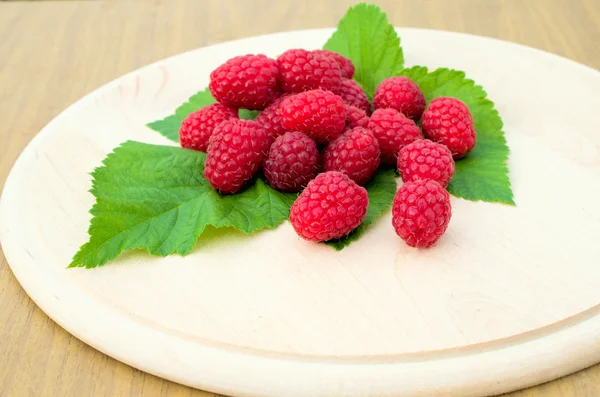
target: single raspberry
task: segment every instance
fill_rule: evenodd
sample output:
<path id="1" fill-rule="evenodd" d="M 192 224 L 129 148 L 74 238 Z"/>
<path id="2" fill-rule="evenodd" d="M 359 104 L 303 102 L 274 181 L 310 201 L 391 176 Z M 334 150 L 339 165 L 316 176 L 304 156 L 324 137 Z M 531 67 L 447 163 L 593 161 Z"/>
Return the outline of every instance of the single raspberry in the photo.
<path id="1" fill-rule="evenodd" d="M 381 164 L 396 165 L 398 153 L 403 146 L 418 139 L 422 139 L 421 131 L 414 121 L 408 118 L 394 109 L 376 109 L 369 119 L 368 128 L 379 142 L 381 154 Z"/>
<path id="2" fill-rule="evenodd" d="M 457 98 L 447 97 L 439 97 L 432 100 L 423 114 L 421 123 L 425 136 L 437 142 L 447 146 L 455 159 L 462 158 L 472 150 L 476 143 L 476 133 L 472 116 L 466 104 Z"/>
<path id="3" fill-rule="evenodd" d="M 335 60 L 340 69 L 341 77 L 344 78 L 350 79 L 354 76 L 355 68 L 351 60 L 335 52 L 327 50 L 313 50 L 312 53 L 323 55 L 331 58 Z"/>
<path id="4" fill-rule="evenodd" d="M 183 120 L 179 131 L 180 143 L 182 147 L 199 151 L 206 152 L 209 139 L 217 125 L 226 120 L 234 118 L 238 118 L 238 110 L 233 108 L 227 107 L 218 103 L 214 103 L 199 110 L 191 113 Z"/>
<path id="5" fill-rule="evenodd" d="M 283 91 L 287 93 L 298 93 L 309 90 L 320 88 L 332 91 L 336 91 L 339 87 L 341 83 L 341 73 L 338 65 L 335 60 L 327 56 L 301 49 L 292 49 L 283 53 L 277 60 L 279 70 L 280 86 Z"/>
<path id="6" fill-rule="evenodd" d="M 409 118 L 418 121 L 420 118 L 426 105 L 426 101 L 424 96 L 418 85 L 408 77 L 400 76 L 390 77 L 382 81 L 376 89 L 373 100 L 373 104 L 376 109 L 381 108 L 392 108 L 397 110 Z"/>
<path id="7" fill-rule="evenodd" d="M 295 131 L 293 132 L 288 132 L 277 138 L 270 148 L 264 164 L 264 173 L 268 183 L 273 187 L 278 190 L 286 192 L 300 192 L 317 174 L 318 168 L 319 152 L 315 142 L 305 134 L 301 132 Z"/>
<path id="8" fill-rule="evenodd" d="M 286 97 L 281 106 L 281 118 L 283 127 L 288 130 L 302 131 L 312 138 L 318 143 L 326 143 L 340 135 L 345 126 L 346 120 L 346 108 L 341 98 L 333 93 L 319 89 L 315 89 Z"/>
<path id="9" fill-rule="evenodd" d="M 404 183 L 395 195 L 392 210 L 392 223 L 396 232 L 409 246 L 421 248 L 429 247 L 436 243 L 446 230 L 450 220 L 452 211 L 449 193 L 438 183 L 432 180 L 419 180 Z"/>
<path id="10" fill-rule="evenodd" d="M 346 104 L 354 106 L 363 109 L 367 114 L 367 115 L 371 113 L 371 105 L 369 101 L 367 96 L 364 91 L 354 80 L 348 79 L 342 79 L 342 83 L 338 89 L 335 93 L 339 95 Z"/>
<path id="11" fill-rule="evenodd" d="M 380 163 L 380 152 L 378 142 L 369 130 L 361 127 L 357 127 L 343 134 L 329 143 L 323 153 L 325 171 L 338 171 L 344 173 L 359 185 L 363 185 L 367 183 L 375 173 Z"/>
<path id="12" fill-rule="evenodd" d="M 294 229 L 299 236 L 307 240 L 319 242 L 341 238 L 348 234 L 360 225 L 366 214 L 368 203 L 368 198 L 366 189 L 358 185 L 344 174 L 336 171 L 329 171 L 319 175 L 309 183 L 293 204 L 290 211 L 290 221 Z"/>
<path id="13" fill-rule="evenodd" d="M 368 126 L 369 118 L 364 110 L 354 106 L 350 105 L 346 105 L 346 131 L 358 127 L 362 127 L 367 128 Z"/>
<path id="14" fill-rule="evenodd" d="M 213 71 L 210 75 L 209 88 L 213 96 L 218 102 L 231 107 L 255 110 L 261 110 L 265 108 L 275 94 L 277 89 L 278 70 L 276 61 L 260 54 L 238 56 L 230 59 Z"/>
<path id="15" fill-rule="evenodd" d="M 260 168 L 268 148 L 268 140 L 266 131 L 253 121 L 236 119 L 231 119 L 220 124 L 214 130 L 209 142 L 203 175 L 215 189 L 224 194 L 235 193 L 240 190 L 247 181 L 251 179 Z"/>
<path id="16" fill-rule="evenodd" d="M 257 123 L 266 131 L 269 138 L 269 142 L 271 143 L 278 137 L 285 133 L 286 131 L 282 125 L 281 120 L 281 105 L 285 97 L 286 96 L 281 96 L 274 101 L 264 110 L 258 114 L 254 120 Z"/>
<path id="17" fill-rule="evenodd" d="M 427 179 L 436 181 L 444 188 L 447 186 L 453 175 L 455 170 L 455 164 L 450 151 L 446 146 L 431 141 L 426 139 L 420 139 L 409 144 L 403 147 L 400 151 L 397 164 L 399 172 L 404 182 L 410 182 L 422 179 Z"/>

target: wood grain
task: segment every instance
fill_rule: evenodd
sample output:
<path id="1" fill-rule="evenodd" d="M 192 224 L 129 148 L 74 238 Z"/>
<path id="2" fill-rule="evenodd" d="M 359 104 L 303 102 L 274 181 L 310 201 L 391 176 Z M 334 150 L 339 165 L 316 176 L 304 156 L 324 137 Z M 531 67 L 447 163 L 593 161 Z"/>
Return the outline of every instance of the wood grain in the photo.
<path id="1" fill-rule="evenodd" d="M 190 1 L 50 2 L 0 3 L 0 150 L 0 188 L 19 153 L 42 127 L 63 109 L 100 85 L 132 70 L 165 57 L 209 44 L 247 36 L 294 29 L 333 26 L 352 2 L 294 1 L 280 1 Z M 0 262 L 0 343 L 0 396 L 108 395 L 119 396 L 213 396 L 138 371 L 118 362 L 87 346 L 68 334 L 42 313 L 20 288 L 2 255 Z M 596 68 L 600 69 L 600 2 L 593 0 L 570 1 L 566 0 L 460 0 L 449 2 L 442 0 L 377 1 L 388 13 L 390 20 L 397 26 L 423 27 L 473 33 L 517 42 L 559 54 Z M 596 396 L 600 394 L 600 365 L 571 376 L 541 386 L 510 394 L 515 397 Z"/>

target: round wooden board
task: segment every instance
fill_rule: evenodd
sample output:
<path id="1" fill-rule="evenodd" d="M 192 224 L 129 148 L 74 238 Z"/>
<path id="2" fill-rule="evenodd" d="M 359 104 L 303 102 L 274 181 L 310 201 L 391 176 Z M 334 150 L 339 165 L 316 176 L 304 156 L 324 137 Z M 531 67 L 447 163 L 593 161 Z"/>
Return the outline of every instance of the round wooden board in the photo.
<path id="1" fill-rule="evenodd" d="M 0 234 L 5 255 L 24 289 L 47 314 L 74 335 L 103 352 L 143 370 L 193 387 L 238 396 L 481 396 L 513 390 L 546 381 L 600 361 L 600 156 L 599 111 L 600 73 L 560 57 L 518 45 L 475 36 L 427 30 L 399 29 L 408 63 L 461 69 L 486 89 L 504 120 L 507 140 L 511 150 L 509 166 L 517 207 L 452 198 L 453 216 L 450 227 L 436 247 L 426 250 L 409 249 L 393 232 L 388 213 L 364 237 L 342 251 L 300 240 L 287 222 L 276 229 L 247 236 L 233 232 L 212 231 L 201 237 L 196 249 L 188 257 L 157 258 L 133 251 L 98 269 L 65 269 L 76 251 L 86 240 L 92 200 L 90 172 L 118 145 L 128 139 L 161 144 L 173 144 L 144 125 L 165 116 L 194 93 L 207 85 L 210 71 L 231 56 L 262 52 L 275 56 L 292 47 L 319 48 L 333 30 L 316 30 L 275 34 L 216 45 L 173 57 L 122 77 L 80 100 L 50 123 L 26 148 L 10 173 L 0 204 Z"/>

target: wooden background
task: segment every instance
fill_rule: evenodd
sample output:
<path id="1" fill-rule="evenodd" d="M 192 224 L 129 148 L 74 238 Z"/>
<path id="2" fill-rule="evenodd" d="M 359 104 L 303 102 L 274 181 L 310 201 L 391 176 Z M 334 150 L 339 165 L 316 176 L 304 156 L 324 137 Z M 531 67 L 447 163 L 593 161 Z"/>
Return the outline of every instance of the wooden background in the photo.
<path id="1" fill-rule="evenodd" d="M 291 0 L 126 0 L 112 1 L 0 2 L 0 189 L 19 154 L 37 132 L 62 110 L 99 86 L 123 74 L 168 56 L 210 44 L 253 35 L 306 28 L 333 27 L 348 7 L 357 1 Z M 28 298 L 11 273 L 4 256 L 0 255 L 0 396 L 215 396 L 210 393 L 194 390 L 141 372 L 110 358 L 80 342 L 55 324 Z M 509 40 L 559 54 L 600 70 L 600 0 L 375 0 L 386 12 L 394 25 L 459 31 Z M 600 364 L 581 372 L 534 388 L 512 393 L 510 397 L 591 397 L 600 395 Z"/>

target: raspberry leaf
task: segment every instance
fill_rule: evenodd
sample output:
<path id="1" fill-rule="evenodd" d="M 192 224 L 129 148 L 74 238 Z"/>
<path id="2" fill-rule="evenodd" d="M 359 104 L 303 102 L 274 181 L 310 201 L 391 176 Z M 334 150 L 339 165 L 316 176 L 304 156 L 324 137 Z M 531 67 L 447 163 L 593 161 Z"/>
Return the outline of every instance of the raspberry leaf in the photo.
<path id="1" fill-rule="evenodd" d="M 376 87 L 384 79 L 400 72 L 404 65 L 403 51 L 400 45 L 400 39 L 393 26 L 389 23 L 386 15 L 378 6 L 361 3 L 349 9 L 343 18 L 339 21 L 337 29 L 324 46 L 324 49 L 336 52 L 352 60 L 355 67 L 354 80 L 361 84 L 368 96 L 372 98 Z"/>
<path id="2" fill-rule="evenodd" d="M 430 72 L 426 67 L 417 66 L 403 70 L 400 74 L 409 77 L 419 85 L 428 102 L 435 97 L 444 96 L 456 97 L 466 103 L 473 117 L 477 136 L 476 147 L 464 158 L 456 161 L 456 168 L 447 190 L 455 196 L 474 201 L 498 202 L 515 205 L 508 174 L 507 162 L 509 150 L 504 136 L 502 120 L 494 107 L 494 103 L 487 98 L 487 94 L 482 87 L 466 77 L 464 72 L 450 69 L 443 68 Z"/>
<path id="3" fill-rule="evenodd" d="M 337 240 L 324 242 L 339 251 L 354 241 L 358 240 L 373 222 L 391 207 L 397 189 L 396 180 L 396 174 L 394 169 L 383 169 L 378 171 L 371 181 L 365 187 L 367 190 L 369 202 L 366 215 L 361 225 L 346 237 Z"/>
<path id="4" fill-rule="evenodd" d="M 179 129 L 183 120 L 191 113 L 204 107 L 216 102 L 208 89 L 208 88 L 195 94 L 188 99 L 189 100 L 176 109 L 174 114 L 170 115 L 163 119 L 152 122 L 147 124 L 148 127 L 158 132 L 167 138 L 175 142 L 179 142 Z"/>
<path id="5" fill-rule="evenodd" d="M 89 229 L 89 239 L 75 255 L 69 267 L 98 267 L 115 258 L 123 251 L 133 249 L 144 249 L 153 255 L 164 256 L 174 253 L 185 255 L 190 252 L 208 224 L 217 227 L 233 227 L 245 233 L 249 233 L 277 226 L 289 217 L 289 210 L 297 195 L 280 193 L 267 185 L 262 179 L 258 178 L 250 187 L 236 195 L 223 196 L 217 193 L 201 175 L 206 154 L 171 146 L 161 146 L 129 141 L 114 150 L 92 174 L 93 180 L 91 192 L 97 200 L 90 212 L 93 216 Z"/>
<path id="6" fill-rule="evenodd" d="M 239 119 L 254 120 L 256 117 L 260 112 L 260 111 L 255 110 L 239 109 L 238 114 Z"/>

